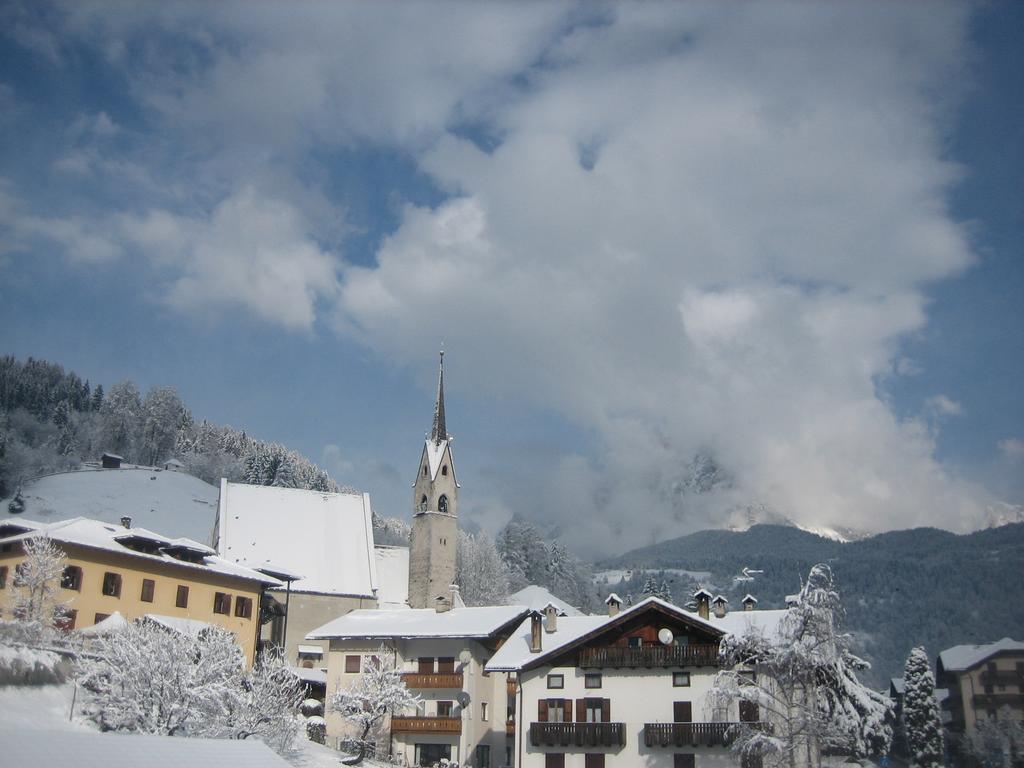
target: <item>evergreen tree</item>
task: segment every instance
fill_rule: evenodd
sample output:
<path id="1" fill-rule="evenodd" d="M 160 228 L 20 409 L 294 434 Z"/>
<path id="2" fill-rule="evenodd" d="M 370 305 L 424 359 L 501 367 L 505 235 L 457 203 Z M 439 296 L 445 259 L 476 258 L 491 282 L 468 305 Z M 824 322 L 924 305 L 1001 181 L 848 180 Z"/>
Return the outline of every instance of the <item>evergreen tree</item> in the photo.
<path id="1" fill-rule="evenodd" d="M 903 717 L 911 768 L 942 768 L 944 755 L 942 728 L 937 705 L 934 695 L 935 681 L 924 647 L 917 647 L 912 650 L 907 660 L 904 673 L 905 689 L 903 708 Z"/>
<path id="2" fill-rule="evenodd" d="M 134 450 L 136 444 L 142 407 L 141 395 L 136 385 L 130 381 L 125 381 L 115 385 L 105 399 L 101 411 L 103 422 L 103 436 L 106 443 L 106 449 L 121 455 L 130 461 L 135 459 Z"/>
<path id="3" fill-rule="evenodd" d="M 658 589 L 657 596 L 661 599 L 672 604 L 673 600 L 672 592 L 667 580 L 663 580 Z"/>
<path id="4" fill-rule="evenodd" d="M 98 384 L 92 394 L 91 401 L 91 411 L 99 412 L 104 402 L 104 390 L 102 384 Z"/>
<path id="5" fill-rule="evenodd" d="M 657 584 L 653 576 L 649 574 L 644 583 L 642 590 L 642 594 L 646 596 L 652 596 L 657 594 L 658 590 Z"/>

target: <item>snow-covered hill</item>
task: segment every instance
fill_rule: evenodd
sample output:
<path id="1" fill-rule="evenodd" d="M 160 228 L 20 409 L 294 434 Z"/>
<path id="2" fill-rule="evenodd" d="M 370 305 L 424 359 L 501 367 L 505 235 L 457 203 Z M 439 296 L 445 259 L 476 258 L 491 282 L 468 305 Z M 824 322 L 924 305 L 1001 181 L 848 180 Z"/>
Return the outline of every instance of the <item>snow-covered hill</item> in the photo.
<path id="1" fill-rule="evenodd" d="M 51 522 L 81 515 L 117 524 L 123 516 L 132 517 L 133 524 L 173 537 L 185 537 L 211 544 L 217 514 L 218 488 L 186 473 L 145 467 L 131 467 L 119 469 L 84 469 L 45 476 L 27 483 L 21 491 L 26 508 L 19 515 L 9 512 L 9 498 L 0 501 L 0 520 L 22 517 L 41 522 Z"/>

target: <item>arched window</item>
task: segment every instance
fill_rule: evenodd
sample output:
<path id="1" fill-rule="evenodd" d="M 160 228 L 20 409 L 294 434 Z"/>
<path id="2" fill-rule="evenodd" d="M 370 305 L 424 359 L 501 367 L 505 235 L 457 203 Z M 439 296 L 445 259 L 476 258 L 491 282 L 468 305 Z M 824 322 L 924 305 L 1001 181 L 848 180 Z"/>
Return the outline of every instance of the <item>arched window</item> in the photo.
<path id="1" fill-rule="evenodd" d="M 442 513 L 448 513 L 448 501 L 447 496 L 442 494 L 438 500 L 438 510 Z"/>
<path id="2" fill-rule="evenodd" d="M 442 475 L 447 476 L 448 474 L 448 469 L 447 465 L 444 465 L 441 471 Z"/>
<path id="3" fill-rule="evenodd" d="M 419 509 L 421 511 L 426 511 L 428 502 L 427 496 L 423 495 L 420 500 Z"/>
<path id="4" fill-rule="evenodd" d="M 424 464 L 423 471 L 423 475 L 424 477 L 428 477 L 428 467 L 425 465 Z"/>

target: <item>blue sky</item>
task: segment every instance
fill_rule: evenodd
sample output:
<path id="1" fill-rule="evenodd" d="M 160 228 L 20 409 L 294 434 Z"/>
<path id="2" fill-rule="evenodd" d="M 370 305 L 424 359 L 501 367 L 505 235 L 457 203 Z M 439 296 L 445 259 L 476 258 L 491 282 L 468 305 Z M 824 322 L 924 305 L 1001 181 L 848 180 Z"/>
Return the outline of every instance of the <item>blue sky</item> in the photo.
<path id="1" fill-rule="evenodd" d="M 455 435 L 465 523 L 495 529 L 516 511 L 570 533 L 581 553 L 598 554 L 744 518 L 748 508 L 769 509 L 805 525 L 881 529 L 931 524 L 963 531 L 1024 500 L 1024 321 L 1021 208 L 1024 10 L 1017 4 L 700 5 L 696 4 L 177 4 L 165 5 L 6 3 L 0 11 L 0 352 L 51 359 L 95 381 L 175 385 L 196 415 L 299 448 L 342 481 L 370 492 L 381 514 L 406 515 L 420 441 L 430 422 L 438 346 L 446 344 L 449 428 Z M 713 455 L 731 477 L 729 486 L 701 496 L 686 492 L 687 466 L 697 452 Z"/>

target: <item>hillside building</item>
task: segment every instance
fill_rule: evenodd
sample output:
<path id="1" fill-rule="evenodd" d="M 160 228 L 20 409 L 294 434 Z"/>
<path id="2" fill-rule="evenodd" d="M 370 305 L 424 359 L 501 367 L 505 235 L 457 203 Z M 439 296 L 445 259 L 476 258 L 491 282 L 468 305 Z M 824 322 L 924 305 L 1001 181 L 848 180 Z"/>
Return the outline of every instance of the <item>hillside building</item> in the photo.
<path id="1" fill-rule="evenodd" d="M 0 612 L 6 619 L 12 616 L 15 568 L 25 559 L 23 540 L 40 533 L 48 536 L 67 554 L 67 565 L 62 578 L 60 600 L 69 604 L 70 612 L 63 626 L 68 630 L 91 627 L 118 613 L 128 621 L 147 616 L 159 620 L 164 617 L 170 622 L 191 621 L 220 626 L 232 632 L 250 664 L 254 661 L 259 629 L 260 608 L 265 588 L 281 586 L 277 580 L 221 557 L 212 548 L 189 539 L 167 537 L 142 528 L 133 528 L 129 517 L 120 526 L 82 517 L 48 524 L 21 520 L 0 522 Z"/>
<path id="2" fill-rule="evenodd" d="M 963 735 L 975 729 L 980 721 L 1007 718 L 1018 722 L 1024 720 L 1024 642 L 1004 638 L 996 642 L 979 645 L 960 645 L 942 651 L 938 656 L 936 664 L 936 686 L 949 690 L 942 702 L 943 719 L 952 734 Z"/>

